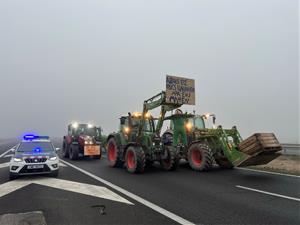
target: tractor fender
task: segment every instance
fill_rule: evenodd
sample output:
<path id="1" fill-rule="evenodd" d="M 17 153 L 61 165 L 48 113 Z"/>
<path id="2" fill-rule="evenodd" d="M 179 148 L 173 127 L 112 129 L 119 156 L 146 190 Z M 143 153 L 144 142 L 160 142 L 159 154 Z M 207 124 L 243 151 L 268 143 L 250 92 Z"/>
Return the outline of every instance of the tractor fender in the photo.
<path id="1" fill-rule="evenodd" d="M 117 144 L 118 148 L 121 148 L 122 144 L 120 134 L 118 133 L 113 133 L 109 134 L 106 141 L 107 144 L 110 138 L 114 138 Z"/>
<path id="2" fill-rule="evenodd" d="M 204 140 L 194 140 L 196 141 L 191 141 L 193 142 L 189 143 L 188 147 L 192 145 L 193 144 L 203 144 L 208 145 L 208 143 Z"/>

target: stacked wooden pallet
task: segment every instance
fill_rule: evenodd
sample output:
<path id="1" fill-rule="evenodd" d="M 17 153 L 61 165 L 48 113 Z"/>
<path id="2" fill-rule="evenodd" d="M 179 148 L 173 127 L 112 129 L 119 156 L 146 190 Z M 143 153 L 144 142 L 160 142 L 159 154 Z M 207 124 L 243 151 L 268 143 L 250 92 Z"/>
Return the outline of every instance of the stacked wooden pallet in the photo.
<path id="1" fill-rule="evenodd" d="M 255 134 L 246 139 L 239 144 L 239 150 L 249 155 L 255 155 L 262 152 L 276 152 L 282 150 L 282 147 L 276 137 L 273 133 L 255 133 Z"/>

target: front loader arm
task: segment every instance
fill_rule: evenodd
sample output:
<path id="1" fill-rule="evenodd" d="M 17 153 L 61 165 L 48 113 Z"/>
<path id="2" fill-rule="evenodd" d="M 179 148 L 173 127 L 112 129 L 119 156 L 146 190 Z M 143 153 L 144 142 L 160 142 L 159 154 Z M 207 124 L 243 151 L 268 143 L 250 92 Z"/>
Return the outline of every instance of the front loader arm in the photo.
<path id="1" fill-rule="evenodd" d="M 138 140 L 140 140 L 142 133 L 143 128 L 145 123 L 147 111 L 152 110 L 161 106 L 161 110 L 157 125 L 155 129 L 155 131 L 159 136 L 161 131 L 166 112 L 170 111 L 177 108 L 181 107 L 181 104 L 167 103 L 166 100 L 166 95 L 165 91 L 163 91 L 158 94 L 154 96 L 149 99 L 144 101 L 143 106 L 142 119 L 139 126 L 138 133 Z"/>

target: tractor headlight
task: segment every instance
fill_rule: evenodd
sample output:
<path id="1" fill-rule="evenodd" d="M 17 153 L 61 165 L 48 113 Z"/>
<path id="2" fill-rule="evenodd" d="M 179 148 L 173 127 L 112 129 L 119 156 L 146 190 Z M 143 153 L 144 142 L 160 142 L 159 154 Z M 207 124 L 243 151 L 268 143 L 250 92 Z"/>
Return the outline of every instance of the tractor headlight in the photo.
<path id="1" fill-rule="evenodd" d="M 145 118 L 150 118 L 151 116 L 151 115 L 148 111 L 145 115 Z"/>
<path id="2" fill-rule="evenodd" d="M 130 128 L 128 127 L 124 127 L 123 131 L 124 129 L 124 133 L 128 134 L 130 132 Z"/>
<path id="3" fill-rule="evenodd" d="M 14 162 L 21 162 L 22 160 L 22 158 L 13 158 Z"/>
<path id="4" fill-rule="evenodd" d="M 76 122 L 75 121 L 72 125 L 73 128 L 76 129 L 78 128 L 79 124 Z"/>
<path id="5" fill-rule="evenodd" d="M 187 130 L 191 130 L 193 126 L 193 124 L 189 122 L 185 124 L 185 126 Z"/>
<path id="6" fill-rule="evenodd" d="M 57 158 L 55 155 L 54 157 L 50 157 L 49 160 L 51 161 L 55 161 Z"/>
<path id="7" fill-rule="evenodd" d="M 86 144 L 89 144 L 89 142 L 87 141 L 83 142 Z"/>

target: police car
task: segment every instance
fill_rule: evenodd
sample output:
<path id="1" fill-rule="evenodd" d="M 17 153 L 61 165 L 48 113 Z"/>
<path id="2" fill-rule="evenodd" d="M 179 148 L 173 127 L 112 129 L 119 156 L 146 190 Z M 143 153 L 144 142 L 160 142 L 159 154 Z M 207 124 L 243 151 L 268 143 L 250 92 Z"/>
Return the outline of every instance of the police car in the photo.
<path id="1" fill-rule="evenodd" d="M 22 141 L 18 144 L 16 148 L 12 150 L 14 154 L 13 155 L 10 162 L 10 179 L 14 179 L 21 175 L 45 174 L 49 174 L 55 177 L 58 175 L 59 169 L 59 158 L 57 154 L 58 148 L 54 148 L 54 147 L 48 136 L 25 135 Z"/>

